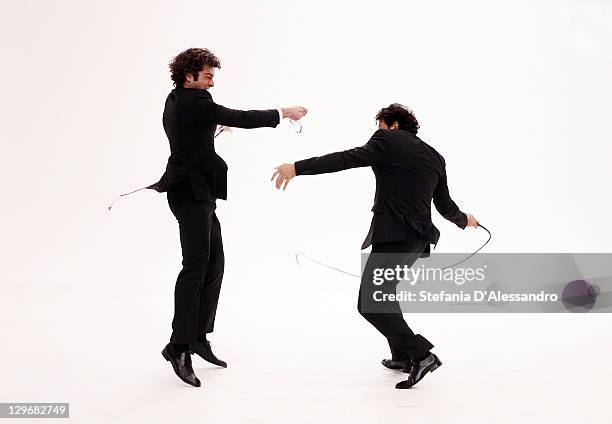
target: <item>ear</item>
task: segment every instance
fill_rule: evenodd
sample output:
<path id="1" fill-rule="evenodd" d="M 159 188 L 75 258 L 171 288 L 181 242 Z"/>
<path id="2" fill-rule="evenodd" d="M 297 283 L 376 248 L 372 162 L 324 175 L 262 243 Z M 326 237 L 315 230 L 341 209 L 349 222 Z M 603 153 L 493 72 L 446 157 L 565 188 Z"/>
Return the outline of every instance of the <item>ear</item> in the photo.
<path id="1" fill-rule="evenodd" d="M 186 73 L 185 76 L 186 82 L 193 82 L 194 80 L 194 78 L 192 74 L 190 73 Z"/>
<path id="2" fill-rule="evenodd" d="M 399 128 L 399 124 L 396 120 L 391 126 L 390 129 L 394 130 L 398 130 Z"/>

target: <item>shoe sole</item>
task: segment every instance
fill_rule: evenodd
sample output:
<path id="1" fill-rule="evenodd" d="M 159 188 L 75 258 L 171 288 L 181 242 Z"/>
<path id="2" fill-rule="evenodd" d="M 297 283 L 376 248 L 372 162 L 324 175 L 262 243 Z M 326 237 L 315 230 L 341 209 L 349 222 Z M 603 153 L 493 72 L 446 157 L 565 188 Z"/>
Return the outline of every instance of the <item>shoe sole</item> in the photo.
<path id="1" fill-rule="evenodd" d="M 164 350 L 161 351 L 162 356 L 171 364 L 174 371 L 178 378 L 180 379 L 187 384 L 188 384 L 195 387 L 200 387 L 200 385 L 197 385 L 190 382 L 182 378 L 179 373 L 174 363 L 164 349 Z"/>
<path id="2" fill-rule="evenodd" d="M 189 352 L 197 355 L 205 361 L 216 366 L 222 367 L 223 368 L 227 368 L 227 363 L 219 363 L 208 359 L 201 355 L 197 352 L 190 349 Z"/>

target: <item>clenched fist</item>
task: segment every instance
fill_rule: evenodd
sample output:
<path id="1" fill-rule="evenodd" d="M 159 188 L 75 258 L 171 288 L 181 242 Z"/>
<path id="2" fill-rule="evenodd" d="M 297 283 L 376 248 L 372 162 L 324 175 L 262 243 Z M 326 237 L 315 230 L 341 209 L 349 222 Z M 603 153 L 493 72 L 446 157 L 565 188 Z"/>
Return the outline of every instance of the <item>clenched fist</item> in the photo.
<path id="1" fill-rule="evenodd" d="M 465 214 L 467 215 L 468 221 L 466 227 L 478 227 L 478 220 L 470 213 Z"/>
<path id="2" fill-rule="evenodd" d="M 299 120 L 307 114 L 307 110 L 305 107 L 301 106 L 292 106 L 294 107 L 289 107 L 283 108 L 281 109 L 283 117 L 284 118 L 288 118 L 292 120 L 297 121 Z"/>

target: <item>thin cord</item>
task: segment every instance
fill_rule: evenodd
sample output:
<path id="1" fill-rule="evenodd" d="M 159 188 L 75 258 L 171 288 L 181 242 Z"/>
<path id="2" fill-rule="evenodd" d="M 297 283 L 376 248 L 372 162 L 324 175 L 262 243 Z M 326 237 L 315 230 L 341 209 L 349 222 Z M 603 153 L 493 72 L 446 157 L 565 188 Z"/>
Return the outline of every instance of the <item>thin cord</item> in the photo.
<path id="1" fill-rule="evenodd" d="M 299 265 L 301 265 L 299 261 L 299 257 L 303 257 L 309 260 L 314 263 L 327 268 L 347 275 L 359 278 L 362 276 L 345 271 L 341 269 L 324 263 L 318 260 L 311 257 L 305 253 L 303 252 L 298 252 L 292 251 L 295 257 L 296 263 Z"/>
<path id="2" fill-rule="evenodd" d="M 466 261 L 472 257 L 488 244 L 491 239 L 492 239 L 492 235 L 490 231 L 485 227 L 479 223 L 478 226 L 479 227 L 483 228 L 489 235 L 489 237 L 485 243 L 478 249 L 470 255 L 464 259 L 452 265 L 442 268 L 442 270 L 450 268 L 460 264 Z"/>
<path id="3" fill-rule="evenodd" d="M 109 212 L 110 212 L 112 208 L 116 201 L 120 199 L 121 197 L 129 195 L 137 192 L 141 190 L 148 189 L 149 187 L 148 185 L 147 187 L 143 187 L 127 193 L 122 194 L 115 199 L 107 208 Z"/>
<path id="4" fill-rule="evenodd" d="M 303 124 L 299 121 L 294 121 L 293 119 L 289 119 L 289 121 L 293 126 L 296 133 L 301 133 L 303 128 L 302 125 Z"/>
<path id="5" fill-rule="evenodd" d="M 215 138 L 223 132 L 226 128 L 225 126 L 221 126 L 218 131 L 213 137 L 214 138 Z"/>
<path id="6" fill-rule="evenodd" d="M 354 277 L 361 278 L 361 276 L 356 274 L 351 273 L 336 267 L 329 265 L 314 258 L 310 256 L 303 252 L 298 252 L 292 251 L 293 254 L 298 265 L 301 265 L 299 261 L 299 257 L 303 257 L 309 260 L 314 263 L 329 269 Z M 474 252 L 462 260 L 458 262 L 448 266 L 442 268 L 442 270 L 450 268 L 460 264 L 466 261 L 472 257 L 488 244 L 492 238 L 492 234 L 487 228 L 480 224 L 477 226 L 484 229 L 488 233 L 489 237 L 485 243 L 479 248 Z"/>
<path id="7" fill-rule="evenodd" d="M 132 191 L 130 192 L 119 195 L 107 208 L 109 212 L 110 212 L 115 203 L 122 197 L 132 194 L 145 189 L 150 189 L 153 187 L 151 186 L 146 186 L 148 187 L 143 187 Z M 220 126 L 213 138 L 215 138 L 225 131 L 228 127 L 224 126 Z"/>

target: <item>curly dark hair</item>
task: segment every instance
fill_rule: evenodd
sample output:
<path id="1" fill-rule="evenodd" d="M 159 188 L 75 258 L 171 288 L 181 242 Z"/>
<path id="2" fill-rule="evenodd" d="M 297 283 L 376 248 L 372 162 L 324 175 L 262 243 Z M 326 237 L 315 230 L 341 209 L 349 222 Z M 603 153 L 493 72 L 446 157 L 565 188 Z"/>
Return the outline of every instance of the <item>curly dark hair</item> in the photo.
<path id="1" fill-rule="evenodd" d="M 197 81 L 199 72 L 203 70 L 204 66 L 208 65 L 214 68 L 221 68 L 220 60 L 210 51 L 208 49 L 196 48 L 190 48 L 178 54 L 170 63 L 169 66 L 171 74 L 171 78 L 175 86 L 183 86 L 186 80 L 186 75 L 189 73 L 193 75 L 195 80 Z"/>
<path id="2" fill-rule="evenodd" d="M 412 110 L 398 103 L 394 103 L 382 109 L 376 114 L 376 120 L 382 120 L 389 126 L 398 121 L 399 129 L 408 131 L 416 135 L 420 126 Z"/>

